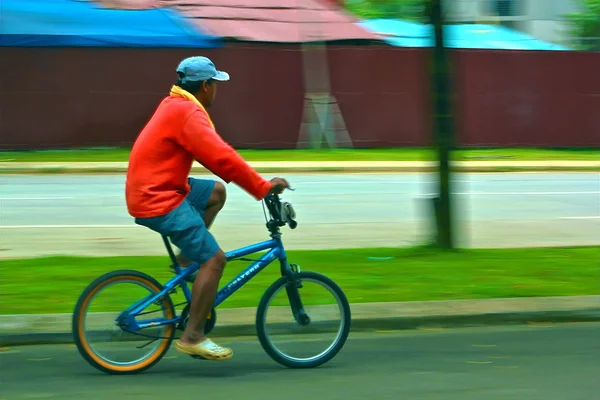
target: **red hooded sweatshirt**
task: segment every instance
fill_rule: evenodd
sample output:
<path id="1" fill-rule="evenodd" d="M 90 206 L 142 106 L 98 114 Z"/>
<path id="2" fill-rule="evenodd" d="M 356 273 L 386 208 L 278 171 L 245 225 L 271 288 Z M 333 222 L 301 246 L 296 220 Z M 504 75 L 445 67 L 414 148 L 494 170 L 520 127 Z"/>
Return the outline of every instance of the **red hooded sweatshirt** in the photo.
<path id="1" fill-rule="evenodd" d="M 135 141 L 130 156 L 126 182 L 126 201 L 129 214 L 134 217 L 145 218 L 163 215 L 168 213 L 180 205 L 190 191 L 188 179 L 194 159 L 226 182 L 234 182 L 258 200 L 264 199 L 271 187 L 270 182 L 264 179 L 228 144 L 214 130 L 207 114 L 193 102 L 177 96 L 169 96 L 163 100 L 150 120 Z"/>

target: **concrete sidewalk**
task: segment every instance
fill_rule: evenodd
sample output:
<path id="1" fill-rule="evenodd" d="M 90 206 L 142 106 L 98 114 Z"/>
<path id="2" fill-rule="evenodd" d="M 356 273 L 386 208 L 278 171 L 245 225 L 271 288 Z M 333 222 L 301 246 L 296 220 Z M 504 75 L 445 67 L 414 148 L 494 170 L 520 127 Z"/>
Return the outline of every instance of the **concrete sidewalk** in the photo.
<path id="1" fill-rule="evenodd" d="M 573 296 L 571 297 L 548 297 L 414 302 L 370 303 L 352 304 L 352 331 L 365 331 L 455 327 L 465 326 L 536 323 L 600 321 L 600 296 Z M 72 314 L 50 314 L 46 315 L 0 315 L 0 346 L 29 344 L 68 343 L 72 342 L 71 327 Z M 228 309 L 217 309 L 217 324 L 210 337 L 256 336 L 255 325 L 256 308 L 242 308 Z M 275 311 L 275 318 L 269 317 L 269 323 L 290 322 L 288 307 Z M 110 326 L 110 318 L 103 314 L 95 314 L 92 325 L 105 327 Z"/>
<path id="2" fill-rule="evenodd" d="M 280 161 L 276 162 L 249 162 L 258 172 L 343 172 L 347 173 L 402 172 L 428 172 L 437 170 L 437 162 L 433 161 L 319 161 L 291 162 Z M 600 171 L 600 160 L 596 161 L 457 161 L 450 163 L 455 171 L 470 172 L 534 171 Z M 0 162 L 0 174 L 15 173 L 121 173 L 126 171 L 128 162 L 20 162 Z M 209 173 L 205 168 L 195 162 L 192 171 Z"/>

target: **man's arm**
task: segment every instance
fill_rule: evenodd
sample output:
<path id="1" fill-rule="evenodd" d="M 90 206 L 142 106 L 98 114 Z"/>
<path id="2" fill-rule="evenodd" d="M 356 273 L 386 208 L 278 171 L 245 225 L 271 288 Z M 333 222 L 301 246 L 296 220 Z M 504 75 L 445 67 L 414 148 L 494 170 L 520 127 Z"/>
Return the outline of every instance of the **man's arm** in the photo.
<path id="1" fill-rule="evenodd" d="M 261 200 L 268 194 L 271 188 L 271 183 L 263 178 L 226 142 L 218 134 L 210 125 L 206 115 L 199 110 L 192 113 L 184 125 L 181 135 L 178 139 L 179 144 L 192 154 L 198 162 L 228 183 L 233 182 L 245 190 L 256 199 Z"/>

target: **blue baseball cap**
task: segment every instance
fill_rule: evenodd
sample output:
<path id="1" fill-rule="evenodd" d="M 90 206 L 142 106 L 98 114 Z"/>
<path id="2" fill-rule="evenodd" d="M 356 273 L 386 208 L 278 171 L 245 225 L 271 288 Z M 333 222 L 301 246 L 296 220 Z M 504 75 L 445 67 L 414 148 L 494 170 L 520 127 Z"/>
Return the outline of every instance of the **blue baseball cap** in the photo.
<path id="1" fill-rule="evenodd" d="M 227 81 L 231 78 L 227 72 L 217 70 L 213 62 L 208 58 L 201 56 L 194 56 L 182 60 L 178 66 L 176 71 L 184 75 L 182 79 L 183 83 L 203 81 L 211 79 L 219 81 Z"/>

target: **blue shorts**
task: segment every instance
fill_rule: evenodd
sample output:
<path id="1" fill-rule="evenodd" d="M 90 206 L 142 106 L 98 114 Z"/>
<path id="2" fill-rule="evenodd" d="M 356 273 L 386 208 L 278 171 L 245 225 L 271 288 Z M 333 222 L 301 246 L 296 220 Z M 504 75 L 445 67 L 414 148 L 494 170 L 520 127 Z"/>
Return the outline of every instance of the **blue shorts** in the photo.
<path id="1" fill-rule="evenodd" d="M 215 181 L 188 178 L 191 190 L 187 197 L 177 208 L 165 215 L 148 218 L 136 218 L 135 222 L 165 236 L 169 237 L 170 241 L 181 250 L 183 256 L 201 265 L 213 258 L 220 248 L 212 234 L 208 230 L 204 221 L 205 211 L 209 199 L 214 189 Z"/>

